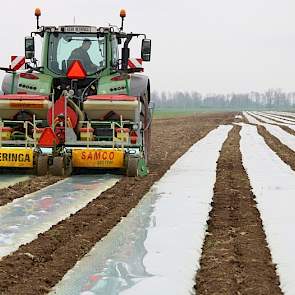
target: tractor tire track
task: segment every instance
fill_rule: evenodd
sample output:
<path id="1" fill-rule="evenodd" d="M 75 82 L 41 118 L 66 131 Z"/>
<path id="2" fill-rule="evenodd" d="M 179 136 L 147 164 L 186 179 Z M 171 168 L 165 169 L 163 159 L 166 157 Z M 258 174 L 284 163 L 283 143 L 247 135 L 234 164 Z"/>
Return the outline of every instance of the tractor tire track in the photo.
<path id="1" fill-rule="evenodd" d="M 279 285 L 279 279 L 277 275 L 275 266 L 272 262 L 271 254 L 268 247 L 259 212 L 256 207 L 255 197 L 252 193 L 250 183 L 247 175 L 243 167 L 239 143 L 240 137 L 239 132 L 241 127 L 235 126 L 223 146 L 217 166 L 217 178 L 214 190 L 214 196 L 208 226 L 207 235 L 203 247 L 203 251 L 199 270 L 196 277 L 196 283 L 195 287 L 197 294 L 249 294 L 253 295 L 262 294 L 282 294 Z"/>
<path id="2" fill-rule="evenodd" d="M 64 275 L 70 269 L 102 238 L 131 210 L 148 191 L 154 182 L 160 179 L 170 166 L 193 144 L 205 136 L 220 124 L 230 123 L 234 117 L 234 113 L 220 114 L 205 114 L 183 118 L 155 120 L 153 128 L 152 149 L 150 168 L 150 174 L 144 178 L 131 178 L 123 177 L 119 183 L 82 209 L 76 214 L 54 226 L 47 232 L 39 235 L 38 239 L 22 247 L 11 255 L 3 258 L 0 262 L 0 294 L 11 295 L 19 294 L 26 295 L 46 294 Z"/>

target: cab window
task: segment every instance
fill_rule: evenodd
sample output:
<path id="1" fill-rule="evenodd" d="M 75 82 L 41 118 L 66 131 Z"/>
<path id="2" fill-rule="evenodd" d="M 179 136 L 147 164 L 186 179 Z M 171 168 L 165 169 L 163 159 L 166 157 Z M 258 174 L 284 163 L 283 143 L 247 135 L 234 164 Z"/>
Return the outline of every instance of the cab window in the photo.
<path id="1" fill-rule="evenodd" d="M 95 73 L 99 71 L 105 67 L 105 41 L 104 37 L 99 37 L 95 34 L 84 34 L 66 33 L 54 34 L 54 33 L 50 35 L 49 41 L 48 62 L 48 68 L 52 71 L 58 74 L 66 74 L 68 67 L 72 64 L 73 60 L 80 60 L 86 71 L 90 75 Z"/>
<path id="2" fill-rule="evenodd" d="M 112 42 L 111 40 L 112 48 L 112 62 L 113 66 L 116 66 L 118 64 L 119 58 L 119 53 L 117 37 L 114 35 L 112 35 Z"/>

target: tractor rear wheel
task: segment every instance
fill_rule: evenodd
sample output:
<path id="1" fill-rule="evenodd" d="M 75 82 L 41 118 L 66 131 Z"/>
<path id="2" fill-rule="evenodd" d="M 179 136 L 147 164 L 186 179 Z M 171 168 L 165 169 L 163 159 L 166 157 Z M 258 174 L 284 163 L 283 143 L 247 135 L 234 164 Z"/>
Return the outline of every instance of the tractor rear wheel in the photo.
<path id="1" fill-rule="evenodd" d="M 134 157 L 130 157 L 128 160 L 127 165 L 127 169 L 126 173 L 128 177 L 137 177 L 138 175 L 138 163 L 139 159 Z"/>
<path id="2" fill-rule="evenodd" d="M 39 176 L 43 176 L 47 174 L 48 170 L 48 156 L 46 155 L 39 155 L 37 159 L 36 168 L 36 175 Z"/>
<path id="3" fill-rule="evenodd" d="M 55 176 L 63 176 L 65 175 L 65 171 L 64 158 L 59 156 L 60 157 L 54 157 L 53 159 L 53 163 L 50 169 L 52 175 Z"/>
<path id="4" fill-rule="evenodd" d="M 143 135 L 144 154 L 145 162 L 148 164 L 151 146 L 151 120 L 152 120 L 150 111 L 149 106 L 149 101 L 148 94 L 147 91 L 143 97 L 141 97 L 141 108 L 140 119 L 143 125 L 144 130 Z"/>

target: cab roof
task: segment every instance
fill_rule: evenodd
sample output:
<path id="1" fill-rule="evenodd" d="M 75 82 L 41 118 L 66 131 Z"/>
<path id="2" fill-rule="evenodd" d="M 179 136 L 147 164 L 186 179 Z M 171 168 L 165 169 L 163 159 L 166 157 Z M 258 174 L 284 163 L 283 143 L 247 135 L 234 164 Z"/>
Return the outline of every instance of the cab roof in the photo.
<path id="1" fill-rule="evenodd" d="M 39 32 L 55 32 L 76 33 L 103 33 L 114 32 L 115 30 L 115 28 L 111 26 L 109 27 L 99 27 L 84 25 L 66 25 L 62 26 L 57 26 L 59 27 L 51 26 L 40 27 Z"/>

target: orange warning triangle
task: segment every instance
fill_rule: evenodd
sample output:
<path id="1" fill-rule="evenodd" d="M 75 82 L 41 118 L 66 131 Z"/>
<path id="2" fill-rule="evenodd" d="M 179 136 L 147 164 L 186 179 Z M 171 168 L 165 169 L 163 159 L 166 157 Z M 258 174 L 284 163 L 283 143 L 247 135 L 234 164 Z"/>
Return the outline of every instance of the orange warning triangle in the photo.
<path id="1" fill-rule="evenodd" d="M 67 77 L 70 79 L 86 79 L 84 78 L 88 75 L 87 74 L 82 64 L 79 60 L 74 60 L 68 69 L 67 73 Z"/>
<path id="2" fill-rule="evenodd" d="M 53 128 L 48 127 L 46 128 L 45 128 L 39 139 L 38 143 L 40 147 L 53 147 L 58 144 L 59 144 L 59 140 L 58 138 L 52 129 Z"/>

